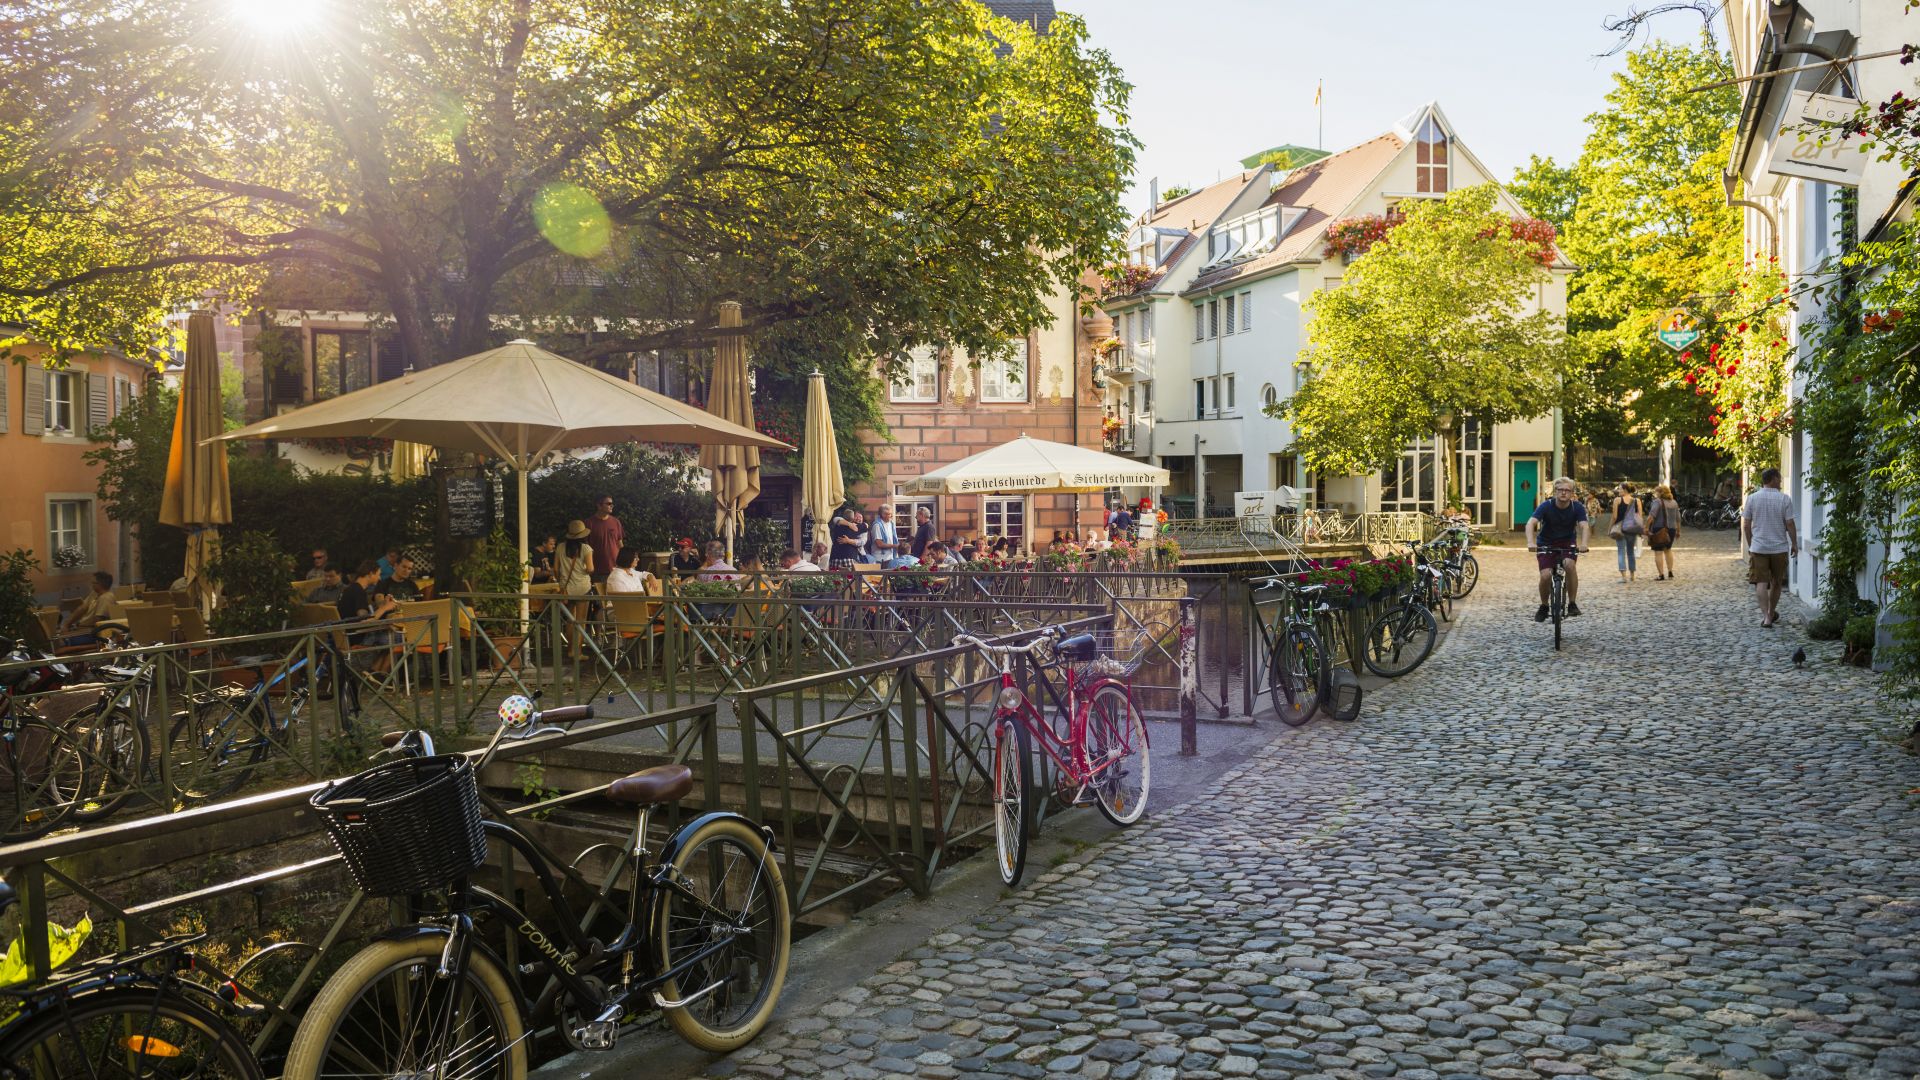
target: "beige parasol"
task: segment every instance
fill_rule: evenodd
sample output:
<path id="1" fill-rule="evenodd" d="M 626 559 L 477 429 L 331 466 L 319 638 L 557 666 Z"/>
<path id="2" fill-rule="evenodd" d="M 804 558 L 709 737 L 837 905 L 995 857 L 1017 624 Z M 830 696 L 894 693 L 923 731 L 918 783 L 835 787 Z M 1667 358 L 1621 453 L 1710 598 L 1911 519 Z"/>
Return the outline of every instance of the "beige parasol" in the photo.
<path id="1" fill-rule="evenodd" d="M 520 340 L 496 349 L 410 373 L 399 378 L 229 432 L 218 438 L 383 437 L 500 456 L 518 472 L 520 556 L 524 566 L 527 554 L 527 474 L 551 451 L 633 441 L 696 444 L 726 443 L 791 450 L 782 442 Z"/>
<path id="2" fill-rule="evenodd" d="M 218 525 L 232 522 L 226 447 L 207 441 L 219 437 L 223 425 L 218 354 L 215 347 L 212 314 L 198 311 L 189 316 L 186 355 L 168 459 L 159 518 L 161 523 L 185 529 L 188 535 L 183 574 L 191 594 L 204 614 L 210 610 L 215 589 L 205 572 L 219 554 Z"/>
<path id="3" fill-rule="evenodd" d="M 733 553 L 733 542 L 741 527 L 744 507 L 760 493 L 760 459 L 757 445 L 703 445 L 700 455 L 700 466 L 711 470 L 716 509 L 716 529 L 724 531 L 729 560 Z M 744 337 L 730 334 L 717 340 L 709 385 L 708 411 L 716 417 L 751 430 L 754 426 L 754 415 L 748 375 Z M 718 325 L 722 328 L 738 328 L 741 324 L 741 306 L 732 300 L 719 304 Z"/>
<path id="4" fill-rule="evenodd" d="M 844 501 L 846 494 L 839 453 L 823 374 L 816 370 L 810 375 L 806 414 L 802 469 L 803 508 L 813 516 L 814 534 L 809 542 L 828 541 L 831 517 Z"/>
<path id="5" fill-rule="evenodd" d="M 979 494 L 997 492 L 1097 492 L 1119 486 L 1165 486 L 1170 476 L 1166 469 L 1068 444 L 1022 437 L 933 470 L 904 484 L 902 491 L 907 494 Z"/>

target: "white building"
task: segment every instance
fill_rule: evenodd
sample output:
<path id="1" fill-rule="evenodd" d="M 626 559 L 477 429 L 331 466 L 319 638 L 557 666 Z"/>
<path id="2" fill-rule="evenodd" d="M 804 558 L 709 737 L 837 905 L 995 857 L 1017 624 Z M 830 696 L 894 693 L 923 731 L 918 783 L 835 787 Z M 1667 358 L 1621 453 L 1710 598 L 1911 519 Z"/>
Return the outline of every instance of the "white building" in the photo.
<path id="1" fill-rule="evenodd" d="M 1915 72 L 1894 56 L 1835 66 L 1823 62 L 1892 50 L 1920 36 L 1920 14 L 1908 14 L 1906 0 L 1730 0 L 1725 9 L 1735 72 L 1752 78 L 1742 84 L 1743 102 L 1727 182 L 1743 185 L 1744 231 L 1748 255 L 1763 258 L 1776 253 L 1789 282 L 1795 284 L 1799 309 L 1790 313 L 1790 392 L 1796 404 L 1805 397 L 1806 376 L 1794 366 L 1800 350 L 1815 341 L 1824 313 L 1817 297 L 1805 290 L 1841 251 L 1842 199 L 1850 188 L 1858 191 L 1857 240 L 1880 239 L 1896 224 L 1913 219 L 1916 185 L 1897 162 L 1882 162 L 1846 147 L 1810 165 L 1804 149 L 1798 156 L 1795 117 L 1808 93 L 1853 100 L 1884 101 L 1897 92 L 1915 94 Z M 1781 458 L 1785 490 L 1794 498 L 1806 542 L 1790 569 L 1792 591 L 1809 602 L 1817 602 L 1822 576 L 1817 540 L 1827 512 L 1808 482 L 1812 451 L 1810 436 L 1803 432 L 1783 439 Z M 1874 544 L 1860 582 L 1861 595 L 1870 596 L 1887 552 Z"/>
<path id="2" fill-rule="evenodd" d="M 1108 411 L 1122 422 L 1113 450 L 1157 463 L 1175 472 L 1173 491 L 1229 513 L 1235 491 L 1265 491 L 1281 485 L 1310 489 L 1317 504 L 1352 511 L 1439 509 L 1431 438 L 1408 448 L 1397 467 L 1366 477 L 1306 477 L 1288 450 L 1294 438 L 1287 422 L 1265 415 L 1263 406 L 1289 398 L 1297 387 L 1295 362 L 1303 347 L 1303 302 L 1317 290 L 1338 287 L 1350 258 L 1325 253 L 1328 225 L 1355 216 L 1384 214 L 1410 200 L 1439 198 L 1454 189 L 1498 181 L 1460 140 L 1438 105 L 1429 102 L 1378 137 L 1287 172 L 1263 165 L 1155 207 L 1131 233 L 1128 259 L 1155 271 L 1142 291 L 1107 301 L 1124 349 L 1112 364 Z M 1556 416 L 1492 425 L 1463 421 L 1454 468 L 1465 504 L 1478 522 L 1506 529 L 1529 514 L 1556 467 Z M 1564 314 L 1569 263 L 1556 257 L 1550 280 L 1540 286 L 1532 309 Z M 1525 212 L 1502 190 L 1501 204 L 1516 216 Z"/>

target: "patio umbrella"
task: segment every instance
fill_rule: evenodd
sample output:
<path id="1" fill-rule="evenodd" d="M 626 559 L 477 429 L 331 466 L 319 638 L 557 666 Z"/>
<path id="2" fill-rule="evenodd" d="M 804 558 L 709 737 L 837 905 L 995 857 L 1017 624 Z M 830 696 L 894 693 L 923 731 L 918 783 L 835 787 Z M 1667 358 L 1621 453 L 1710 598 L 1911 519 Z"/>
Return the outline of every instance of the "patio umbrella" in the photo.
<path id="1" fill-rule="evenodd" d="M 760 458 L 757 444 L 708 444 L 701 448 L 700 465 L 712 471 L 712 483 L 716 506 L 716 529 L 724 531 L 728 558 L 733 558 L 733 541 L 742 523 L 744 507 L 760 492 Z M 708 391 L 708 411 L 716 418 L 750 430 L 754 428 L 754 415 L 748 377 L 744 338 L 738 335 L 728 335 L 717 341 Z M 741 305 L 727 300 L 719 305 L 718 324 L 722 329 L 741 326 Z"/>
<path id="2" fill-rule="evenodd" d="M 844 501 L 846 492 L 823 374 L 817 370 L 810 375 L 806 413 L 802 468 L 803 504 L 814 520 L 814 534 L 808 541 L 826 541 L 829 537 L 829 523 L 833 513 Z"/>
<path id="3" fill-rule="evenodd" d="M 187 530 L 187 544 L 183 573 L 190 593 L 204 614 L 210 610 L 214 590 L 205 570 L 219 555 L 218 525 L 232 522 L 226 448 L 207 441 L 219 437 L 223 424 L 219 368 L 212 317 L 207 311 L 189 315 L 186 354 L 165 477 L 159 522 Z"/>
<path id="4" fill-rule="evenodd" d="M 905 494 L 977 494 L 1000 492 L 1071 493 L 1103 491 L 1116 486 L 1163 486 L 1168 482 L 1169 470 L 1070 444 L 1034 439 L 1025 435 L 909 480 L 902 489 Z"/>
<path id="5" fill-rule="evenodd" d="M 518 339 L 502 347 L 407 374 L 402 377 L 216 436 L 221 439 L 257 438 L 385 437 L 500 457 L 517 472 L 519 500 L 518 542 L 523 567 L 528 553 L 527 474 L 550 451 L 633 441 L 693 444 L 727 443 L 791 450 L 782 442 Z"/>

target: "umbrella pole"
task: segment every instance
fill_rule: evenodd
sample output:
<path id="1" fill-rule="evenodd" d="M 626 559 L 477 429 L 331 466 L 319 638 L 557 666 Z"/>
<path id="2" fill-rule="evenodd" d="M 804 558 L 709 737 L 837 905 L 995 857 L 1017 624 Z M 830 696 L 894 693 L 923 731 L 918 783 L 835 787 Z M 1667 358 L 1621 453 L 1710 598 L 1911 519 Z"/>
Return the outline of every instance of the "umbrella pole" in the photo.
<path id="1" fill-rule="evenodd" d="M 520 589 L 519 614 L 522 634 L 526 634 L 526 625 L 530 616 L 529 602 L 526 592 L 525 574 L 529 563 L 528 510 L 528 470 L 523 462 L 516 462 L 518 504 L 517 508 L 519 556 L 523 580 Z"/>

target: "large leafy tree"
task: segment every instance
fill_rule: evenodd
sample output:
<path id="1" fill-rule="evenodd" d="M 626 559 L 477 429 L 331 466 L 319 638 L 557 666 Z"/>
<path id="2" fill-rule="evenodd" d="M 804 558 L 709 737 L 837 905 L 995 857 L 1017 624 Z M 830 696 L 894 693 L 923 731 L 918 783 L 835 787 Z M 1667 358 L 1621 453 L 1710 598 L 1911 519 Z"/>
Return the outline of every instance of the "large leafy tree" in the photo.
<path id="1" fill-rule="evenodd" d="M 1492 423 L 1546 413 L 1555 405 L 1565 364 L 1559 315 L 1530 308 L 1538 286 L 1548 278 L 1537 237 L 1517 237 L 1491 185 L 1455 191 L 1442 200 L 1419 203 L 1349 268 L 1342 288 L 1315 293 L 1308 303 L 1307 347 L 1298 362 L 1310 377 L 1290 401 L 1273 408 L 1291 420 L 1302 461 L 1310 471 L 1338 475 L 1371 472 L 1391 463 L 1411 440 L 1438 435 L 1444 461 L 1450 459 L 1452 431 L 1468 412 Z"/>
<path id="2" fill-rule="evenodd" d="M 281 295 L 338 297 L 387 315 L 413 363 L 433 363 L 485 347 L 507 332 L 576 340 L 582 358 L 710 343 L 714 302 L 741 299 L 747 334 L 782 325 L 784 338 L 838 353 L 853 339 L 884 355 L 903 340 L 940 340 L 985 349 L 1046 318 L 1045 293 L 1105 259 L 1124 222 L 1117 191 L 1132 162 L 1125 82 L 1076 17 L 1062 14 L 1043 34 L 972 4 L 893 0 L 610 0 L 340 0 L 284 7 L 190 0 L 113 5 L 81 0 L 14 0 L 0 11 L 0 161 L 13 163 L 0 188 L 0 316 L 47 340 L 133 344 L 158 308 L 211 285 L 248 298 L 270 277 Z"/>
<path id="3" fill-rule="evenodd" d="M 1683 377 L 1685 369 L 1704 361 L 1706 342 L 1719 336 L 1722 317 L 1738 316 L 1727 308 L 1742 261 L 1739 211 L 1727 205 L 1720 175 L 1729 153 L 1739 101 L 1736 87 L 1688 92 L 1731 75 L 1727 57 L 1704 39 L 1696 46 L 1656 42 L 1629 53 L 1601 112 L 1595 113 L 1579 159 L 1570 167 L 1536 157 L 1518 172 L 1509 189 L 1530 212 L 1560 226 L 1562 249 L 1578 267 L 1568 294 L 1568 330 L 1582 363 L 1568 385 L 1566 427 L 1570 440 L 1609 446 L 1638 440 L 1651 445 L 1668 436 L 1708 436 L 1711 405 Z M 1702 320 L 1704 332 L 1698 356 L 1678 357 L 1654 336 L 1664 314 L 1682 305 Z"/>

